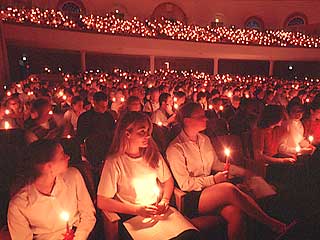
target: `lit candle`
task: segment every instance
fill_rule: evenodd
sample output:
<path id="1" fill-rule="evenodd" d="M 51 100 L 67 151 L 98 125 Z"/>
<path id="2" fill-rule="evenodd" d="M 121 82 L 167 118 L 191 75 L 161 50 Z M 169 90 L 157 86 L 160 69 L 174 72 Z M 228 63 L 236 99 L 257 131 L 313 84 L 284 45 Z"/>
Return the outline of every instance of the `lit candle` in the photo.
<path id="1" fill-rule="evenodd" d="M 51 109 L 49 112 L 49 115 L 53 115 L 53 111 Z"/>
<path id="2" fill-rule="evenodd" d="M 71 139 L 71 135 L 67 135 L 67 138 L 70 139 Z"/>
<path id="3" fill-rule="evenodd" d="M 176 103 L 175 102 L 174 107 L 176 110 L 179 108 L 179 105 Z"/>
<path id="4" fill-rule="evenodd" d="M 160 200 L 160 188 L 157 186 L 156 185 L 153 189 L 154 194 L 156 195 L 156 200 L 157 198 L 156 202 L 156 206 L 157 206 Z"/>
<path id="5" fill-rule="evenodd" d="M 5 121 L 4 124 L 4 129 L 7 130 L 11 128 L 11 127 L 8 121 Z"/>
<path id="6" fill-rule="evenodd" d="M 297 154 L 300 153 L 301 149 L 301 148 L 298 144 L 295 149 L 295 150 Z"/>
<path id="7" fill-rule="evenodd" d="M 67 99 L 67 96 L 65 95 L 63 95 L 62 99 L 65 100 Z"/>
<path id="8" fill-rule="evenodd" d="M 222 112 L 224 108 L 221 104 L 219 107 L 220 112 L 221 110 Z"/>
<path id="9" fill-rule="evenodd" d="M 177 97 L 174 97 L 173 101 L 174 99 L 174 102 L 177 102 Z"/>
<path id="10" fill-rule="evenodd" d="M 311 134 L 308 138 L 309 141 L 312 145 L 312 143 L 314 139 L 314 138 Z"/>
<path id="11" fill-rule="evenodd" d="M 112 101 L 115 102 L 116 100 L 115 96 L 114 98 L 113 96 Z"/>
<path id="12" fill-rule="evenodd" d="M 211 110 L 213 109 L 213 105 L 210 104 L 209 107 L 210 111 Z"/>
<path id="13" fill-rule="evenodd" d="M 160 120 L 157 124 L 159 126 L 163 126 L 163 124 Z"/>
<path id="14" fill-rule="evenodd" d="M 121 97 L 120 101 L 123 102 L 125 101 L 125 98 L 123 97 Z"/>
<path id="15" fill-rule="evenodd" d="M 229 171 L 230 165 L 229 158 L 230 154 L 230 150 L 229 148 L 225 148 L 224 152 L 225 154 L 225 162 L 224 171 Z"/>
<path id="16" fill-rule="evenodd" d="M 69 228 L 69 217 L 70 217 L 68 212 L 64 211 L 62 213 L 61 211 L 60 217 L 62 220 L 66 222 L 66 233 L 69 233 L 70 229 Z"/>
<path id="17" fill-rule="evenodd" d="M 10 110 L 8 109 L 6 109 L 5 112 L 6 115 L 9 115 L 10 114 Z"/>

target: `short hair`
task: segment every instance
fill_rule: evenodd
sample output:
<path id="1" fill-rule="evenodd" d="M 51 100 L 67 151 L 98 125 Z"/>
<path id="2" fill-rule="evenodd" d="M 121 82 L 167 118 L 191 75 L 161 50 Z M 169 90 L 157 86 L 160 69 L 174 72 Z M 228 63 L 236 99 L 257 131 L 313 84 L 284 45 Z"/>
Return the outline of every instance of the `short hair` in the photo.
<path id="1" fill-rule="evenodd" d="M 77 95 L 78 96 L 73 96 L 71 100 L 71 105 L 75 105 L 76 103 L 81 102 L 83 101 L 81 97 Z"/>
<path id="2" fill-rule="evenodd" d="M 31 109 L 32 112 L 36 112 L 42 114 L 42 112 L 46 106 L 50 106 L 50 103 L 48 99 L 46 98 L 38 98 L 36 99 L 32 102 Z"/>
<path id="3" fill-rule="evenodd" d="M 186 93 L 182 91 L 176 91 L 178 92 L 174 92 L 174 96 L 178 98 L 181 98 L 186 97 Z"/>
<path id="4" fill-rule="evenodd" d="M 301 101 L 299 97 L 295 97 L 291 99 L 287 106 L 287 109 L 288 113 L 291 113 L 293 109 L 293 108 L 297 108 L 302 111 L 304 111 L 304 109 Z"/>
<path id="5" fill-rule="evenodd" d="M 161 93 L 159 97 L 159 103 L 161 107 L 162 103 L 167 101 L 167 100 L 171 95 L 168 93 Z"/>
<path id="6" fill-rule="evenodd" d="M 268 128 L 280 122 L 284 117 L 284 110 L 282 106 L 278 105 L 268 105 L 263 110 L 257 125 L 258 125 L 258 127 L 263 129 Z"/>
<path id="7" fill-rule="evenodd" d="M 201 92 L 198 93 L 197 97 L 197 101 L 198 101 L 202 98 L 206 97 L 206 93 L 205 93 L 201 91 Z"/>
<path id="8" fill-rule="evenodd" d="M 183 127 L 183 120 L 186 118 L 190 118 L 191 116 L 195 111 L 195 110 L 202 109 L 201 105 L 198 103 L 193 102 L 189 102 L 183 105 L 182 105 L 177 114 L 177 120 Z"/>
<path id="9" fill-rule="evenodd" d="M 108 99 L 107 95 L 103 92 L 99 91 L 101 92 L 98 92 L 94 93 L 93 98 L 94 101 L 97 102 L 104 101 L 108 101 Z"/>

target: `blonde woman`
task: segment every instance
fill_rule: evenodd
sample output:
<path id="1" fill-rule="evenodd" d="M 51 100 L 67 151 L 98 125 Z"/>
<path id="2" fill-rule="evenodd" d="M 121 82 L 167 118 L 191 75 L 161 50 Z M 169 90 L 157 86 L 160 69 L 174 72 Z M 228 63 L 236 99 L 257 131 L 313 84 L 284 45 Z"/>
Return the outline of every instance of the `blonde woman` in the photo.
<path id="1" fill-rule="evenodd" d="M 107 158 L 104 165 L 98 189 L 97 203 L 99 208 L 104 210 L 121 213 L 124 221 L 132 216 L 138 215 L 147 218 L 163 214 L 169 209 L 169 203 L 173 190 L 173 180 L 169 170 L 159 152 L 155 143 L 151 138 L 152 128 L 152 124 L 150 119 L 146 114 L 138 112 L 127 112 L 122 116 L 118 122 L 111 147 L 110 157 Z M 196 239 L 194 236 L 195 232 L 188 231 L 179 235 L 177 239 Z"/>

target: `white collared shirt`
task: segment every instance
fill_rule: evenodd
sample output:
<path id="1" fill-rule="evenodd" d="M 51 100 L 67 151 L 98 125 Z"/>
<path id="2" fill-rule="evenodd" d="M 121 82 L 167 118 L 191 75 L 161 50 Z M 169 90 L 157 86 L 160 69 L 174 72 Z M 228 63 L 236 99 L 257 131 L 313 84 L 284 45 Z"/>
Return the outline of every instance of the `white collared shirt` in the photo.
<path id="1" fill-rule="evenodd" d="M 223 171 L 224 167 L 224 163 L 219 160 L 210 140 L 206 135 L 199 133 L 197 136 L 198 141 L 194 142 L 190 140 L 183 130 L 182 130 L 180 134 L 171 142 L 166 152 L 168 162 L 175 178 L 181 190 L 186 191 L 200 191 L 206 187 L 216 184 L 211 174 L 212 170 L 219 171 Z M 237 174 L 242 175 L 245 171 L 241 168 L 231 165 L 229 172 L 231 175 Z"/>
<path id="2" fill-rule="evenodd" d="M 95 223 L 95 209 L 85 185 L 84 181 L 79 171 L 74 168 L 70 168 L 63 175 L 56 177 L 56 181 L 50 196 L 41 194 L 36 188 L 34 184 L 28 185 L 20 190 L 10 201 L 8 212 L 8 226 L 12 240 L 25 240 L 29 239 L 50 240 L 56 240 L 63 239 L 63 235 L 66 231 L 66 223 L 60 216 L 63 211 L 68 212 L 70 217 L 68 222 L 70 227 L 75 226 L 77 227 L 74 240 L 85 240 L 93 228 Z"/>

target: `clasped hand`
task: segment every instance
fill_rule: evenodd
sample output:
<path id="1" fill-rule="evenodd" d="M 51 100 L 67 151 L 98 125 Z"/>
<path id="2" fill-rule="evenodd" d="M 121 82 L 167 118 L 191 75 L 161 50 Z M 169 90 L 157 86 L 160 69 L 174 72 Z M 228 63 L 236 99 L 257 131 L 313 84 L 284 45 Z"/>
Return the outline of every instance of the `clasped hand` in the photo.
<path id="1" fill-rule="evenodd" d="M 150 205 L 146 205 L 138 206 L 136 211 L 137 215 L 147 218 L 149 218 L 153 217 L 157 215 L 161 215 L 165 213 L 168 209 L 169 208 L 169 204 L 168 201 L 164 200 L 161 200 L 158 204 Z"/>

